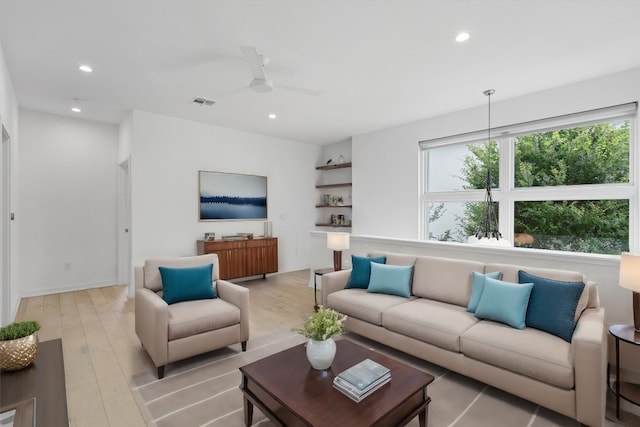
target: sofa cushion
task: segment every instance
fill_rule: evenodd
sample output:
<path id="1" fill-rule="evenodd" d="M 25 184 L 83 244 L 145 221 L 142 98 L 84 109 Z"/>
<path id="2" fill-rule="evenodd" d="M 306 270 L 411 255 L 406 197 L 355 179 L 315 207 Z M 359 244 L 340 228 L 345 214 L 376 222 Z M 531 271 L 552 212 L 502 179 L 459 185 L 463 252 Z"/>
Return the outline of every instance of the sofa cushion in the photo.
<path id="1" fill-rule="evenodd" d="M 464 307 L 432 300 L 418 298 L 389 308 L 382 313 L 382 325 L 387 329 L 448 350 L 458 352 L 460 351 L 459 338 L 467 329 L 477 323 L 478 319 L 472 314 L 467 312 Z"/>
<path id="2" fill-rule="evenodd" d="M 146 260 L 143 267 L 144 275 L 144 281 L 143 286 L 155 292 L 162 291 L 162 281 L 159 270 L 159 266 L 176 267 L 189 267 L 210 264 L 214 264 L 213 273 L 213 279 L 216 280 L 219 276 L 219 271 L 218 258 L 216 254 L 209 254 L 204 255 L 185 257 L 159 258 Z"/>
<path id="3" fill-rule="evenodd" d="M 421 256 L 416 259 L 414 274 L 412 293 L 417 296 L 454 304 L 465 307 L 468 305 L 469 300 L 471 293 L 473 271 L 484 272 L 484 264 L 478 262 L 426 256 Z"/>
<path id="4" fill-rule="evenodd" d="M 479 318 L 497 321 L 519 329 L 524 329 L 526 325 L 525 321 L 527 312 L 528 304 L 533 286 L 533 283 L 517 284 L 511 283 L 489 278 L 485 278 L 484 288 L 474 315 Z"/>
<path id="5" fill-rule="evenodd" d="M 488 273 L 498 271 L 500 271 L 504 274 L 502 280 L 515 283 L 519 282 L 518 274 L 521 269 L 531 274 L 550 279 L 571 282 L 579 282 L 588 283 L 585 276 L 581 273 L 572 271 L 543 268 L 536 268 L 505 264 L 487 264 L 484 269 L 484 273 Z M 591 284 L 594 286 L 585 286 L 577 305 L 575 313 L 574 320 L 576 323 L 582 313 L 588 306 L 593 307 L 599 306 L 599 302 L 593 299 L 597 300 L 597 292 L 592 292 L 591 289 L 594 289 L 595 284 Z"/>
<path id="6" fill-rule="evenodd" d="M 219 298 L 214 299 L 181 302 L 174 304 L 168 306 L 169 314 L 169 325 L 168 338 L 170 341 L 185 337 L 192 336 L 197 334 L 230 326 L 240 323 L 240 311 L 238 307 L 230 303 Z"/>
<path id="7" fill-rule="evenodd" d="M 402 266 L 371 263 L 371 274 L 367 291 L 371 293 L 381 293 L 409 298 L 411 290 L 411 282 L 413 266 Z"/>
<path id="8" fill-rule="evenodd" d="M 170 267 L 160 266 L 159 269 L 162 279 L 163 289 L 162 296 L 163 300 L 169 304 L 185 301 L 204 299 L 212 299 L 217 297 L 212 284 L 212 275 L 213 263 L 207 265 L 188 267 Z"/>
<path id="9" fill-rule="evenodd" d="M 521 270 L 519 274 L 519 283 L 533 283 L 533 287 L 526 316 L 526 325 L 535 328 L 551 333 L 570 343 L 575 326 L 574 316 L 579 299 L 583 292 L 585 286 L 583 282 L 570 282 L 554 280 L 540 277 Z"/>
<path id="10" fill-rule="evenodd" d="M 502 278 L 502 272 L 496 272 L 485 274 L 474 271 L 472 274 L 472 287 L 471 294 L 467 308 L 467 312 L 475 313 L 478 304 L 481 296 L 484 289 L 485 279 L 488 277 L 499 280 Z"/>
<path id="11" fill-rule="evenodd" d="M 352 266 L 351 275 L 346 287 L 349 288 L 361 288 L 365 289 L 369 286 L 371 270 L 371 263 L 376 263 L 385 264 L 386 256 L 374 257 L 365 257 L 354 255 L 352 255 Z"/>
<path id="12" fill-rule="evenodd" d="M 382 323 L 382 312 L 395 305 L 407 302 L 406 298 L 393 295 L 374 293 L 369 293 L 364 289 L 344 289 L 328 294 L 326 303 L 327 307 L 331 308 L 349 316 L 380 326 Z"/>
<path id="13" fill-rule="evenodd" d="M 469 328 L 463 333 L 460 339 L 461 352 L 467 357 L 515 372 L 557 387 L 569 390 L 574 387 L 573 355 L 571 345 L 560 338 L 534 328 L 516 329 L 500 323 L 484 320 Z"/>

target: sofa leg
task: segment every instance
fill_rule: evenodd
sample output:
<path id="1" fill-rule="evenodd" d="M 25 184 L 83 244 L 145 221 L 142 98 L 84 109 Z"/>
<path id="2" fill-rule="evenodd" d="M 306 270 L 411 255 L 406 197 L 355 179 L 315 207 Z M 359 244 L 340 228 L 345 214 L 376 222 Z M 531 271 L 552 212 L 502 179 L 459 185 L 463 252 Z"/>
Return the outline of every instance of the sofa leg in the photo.
<path id="1" fill-rule="evenodd" d="M 159 367 L 157 367 L 157 371 L 158 379 L 162 379 L 164 377 L 165 373 L 165 365 Z"/>
<path id="2" fill-rule="evenodd" d="M 247 341 L 243 341 L 242 343 L 241 341 L 241 347 L 243 352 L 245 352 L 247 347 Z"/>

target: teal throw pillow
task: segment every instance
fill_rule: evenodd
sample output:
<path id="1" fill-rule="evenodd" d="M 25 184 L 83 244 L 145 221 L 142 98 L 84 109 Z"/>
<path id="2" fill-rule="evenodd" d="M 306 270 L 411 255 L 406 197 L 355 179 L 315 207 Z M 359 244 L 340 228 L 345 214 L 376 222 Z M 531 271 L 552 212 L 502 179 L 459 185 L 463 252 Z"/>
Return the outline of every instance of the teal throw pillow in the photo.
<path id="1" fill-rule="evenodd" d="M 159 266 L 162 282 L 163 298 L 167 304 L 171 304 L 184 301 L 203 299 L 212 299 L 217 297 L 212 285 L 212 276 L 213 264 L 191 267 L 169 267 Z"/>
<path id="2" fill-rule="evenodd" d="M 366 291 L 372 293 L 381 293 L 399 296 L 409 298 L 411 293 L 411 282 L 413 269 L 412 265 L 408 266 L 390 265 L 385 264 L 371 263 L 371 272 L 369 285 Z"/>
<path id="3" fill-rule="evenodd" d="M 376 257 L 365 257 L 354 255 L 352 255 L 352 269 L 350 279 L 346 287 L 349 288 L 359 288 L 366 289 L 369 285 L 371 270 L 371 263 L 377 263 L 384 264 L 386 261 L 386 256 Z"/>
<path id="4" fill-rule="evenodd" d="M 533 283 L 533 288 L 526 317 L 526 325 L 550 333 L 570 342 L 575 328 L 575 313 L 578 302 L 585 286 L 584 282 L 569 282 L 543 278 L 519 270 L 519 282 Z"/>
<path id="5" fill-rule="evenodd" d="M 472 287 L 470 299 L 467 308 L 467 312 L 475 313 L 478 304 L 483 290 L 484 289 L 485 279 L 487 277 L 499 280 L 502 279 L 502 273 L 498 271 L 499 272 L 494 272 L 485 274 L 473 271 L 472 274 Z"/>
<path id="6" fill-rule="evenodd" d="M 497 321 L 519 329 L 524 329 L 526 325 L 525 321 L 529 300 L 533 287 L 533 283 L 523 284 L 518 284 L 506 282 L 486 277 L 483 291 L 475 313 L 476 317 L 486 319 Z"/>

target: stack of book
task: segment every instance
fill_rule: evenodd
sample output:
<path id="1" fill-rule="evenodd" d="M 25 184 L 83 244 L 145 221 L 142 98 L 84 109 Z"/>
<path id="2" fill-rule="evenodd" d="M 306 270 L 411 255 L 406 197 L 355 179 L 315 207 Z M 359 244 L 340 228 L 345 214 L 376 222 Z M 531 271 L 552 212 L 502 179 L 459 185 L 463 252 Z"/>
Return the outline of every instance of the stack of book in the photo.
<path id="1" fill-rule="evenodd" d="M 334 379 L 332 386 L 356 402 L 359 402 L 374 392 L 382 386 L 391 380 L 391 373 L 389 369 L 370 359 L 366 359 L 340 373 Z"/>

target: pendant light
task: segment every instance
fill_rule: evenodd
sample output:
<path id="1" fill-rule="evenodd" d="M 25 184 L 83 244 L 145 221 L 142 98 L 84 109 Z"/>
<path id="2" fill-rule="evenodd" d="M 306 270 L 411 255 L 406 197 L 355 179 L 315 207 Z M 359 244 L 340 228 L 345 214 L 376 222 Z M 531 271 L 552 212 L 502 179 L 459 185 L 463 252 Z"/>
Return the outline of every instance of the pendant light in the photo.
<path id="1" fill-rule="evenodd" d="M 493 246 L 511 246 L 511 243 L 506 239 L 502 237 L 498 227 L 498 221 L 495 210 L 491 190 L 492 183 L 491 174 L 491 159 L 489 154 L 487 163 L 486 184 L 486 191 L 483 206 L 482 215 L 478 225 L 478 229 L 474 235 L 469 237 L 468 242 L 476 245 Z M 483 94 L 488 97 L 488 133 L 487 146 L 490 150 L 491 142 L 491 96 L 495 93 L 495 89 L 483 90 Z"/>

